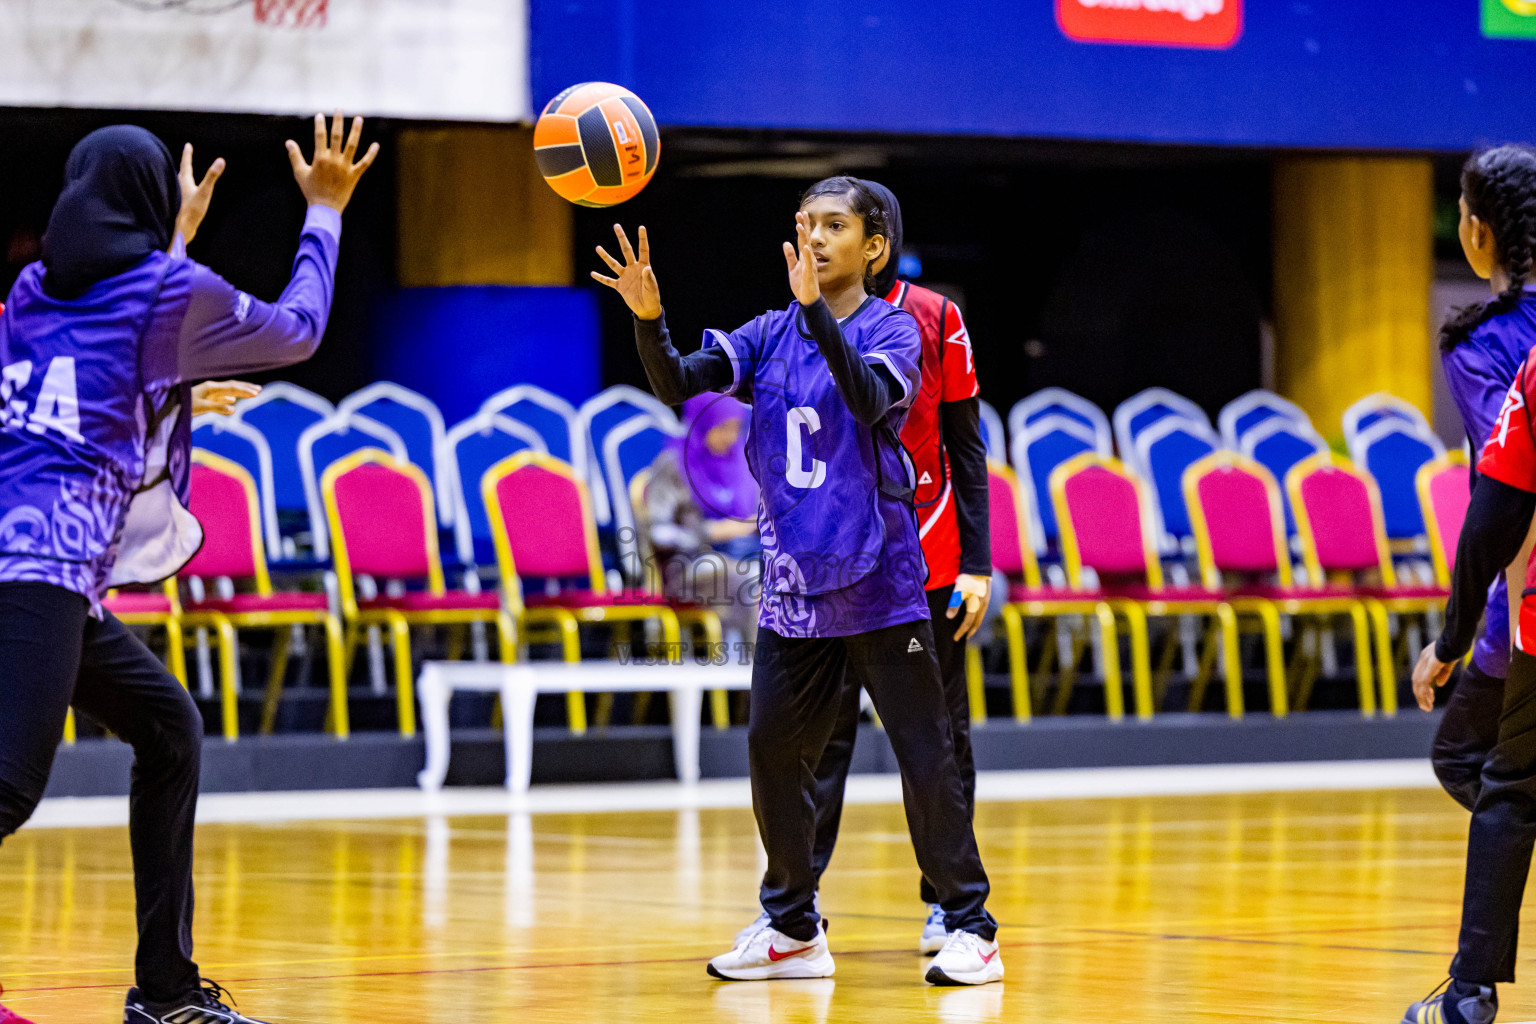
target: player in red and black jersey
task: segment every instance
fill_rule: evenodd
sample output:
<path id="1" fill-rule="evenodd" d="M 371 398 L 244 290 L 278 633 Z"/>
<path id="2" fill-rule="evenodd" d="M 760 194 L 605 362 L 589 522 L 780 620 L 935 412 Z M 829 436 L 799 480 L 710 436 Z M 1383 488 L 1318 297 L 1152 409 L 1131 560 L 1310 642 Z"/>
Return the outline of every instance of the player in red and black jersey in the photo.
<path id="1" fill-rule="evenodd" d="M 899 437 L 912 458 L 916 480 L 915 504 L 920 540 L 929 573 L 926 590 L 956 758 L 960 767 L 968 816 L 973 811 L 975 780 L 965 668 L 966 639 L 979 628 L 990 597 L 991 575 L 988 480 L 985 447 L 980 433 L 979 392 L 972 349 L 959 309 L 944 295 L 896 278 L 902 235 L 900 207 L 890 190 L 869 182 L 885 207 L 892 237 L 885 263 L 876 265 L 876 293 L 912 314 L 919 326 L 922 342 L 920 389 Z M 813 859 L 818 879 L 827 867 L 837 838 L 845 786 L 856 738 L 860 707 L 857 685 L 847 686 L 838 720 L 817 770 L 817 833 Z M 937 953 L 946 941 L 944 914 L 931 883 L 924 877 L 919 894 L 931 910 L 919 944 L 922 953 Z"/>
<path id="2" fill-rule="evenodd" d="M 1496 983 L 1513 981 L 1520 909 L 1536 839 L 1536 564 L 1521 566 L 1524 582 L 1496 741 L 1483 766 L 1469 834 L 1461 933 L 1447 993 L 1410 1006 L 1408 1020 L 1432 1019 L 1438 1012 L 1448 1024 L 1488 1024 L 1497 1010 Z M 1452 592 L 1441 637 L 1422 651 L 1412 679 L 1419 706 L 1428 711 L 1434 707 L 1434 687 L 1443 685 L 1474 639 L 1492 580 L 1519 556 L 1536 508 L 1536 423 L 1530 406 L 1536 401 L 1536 349 L 1516 377 L 1477 466 L 1479 475 L 1457 547 Z"/>

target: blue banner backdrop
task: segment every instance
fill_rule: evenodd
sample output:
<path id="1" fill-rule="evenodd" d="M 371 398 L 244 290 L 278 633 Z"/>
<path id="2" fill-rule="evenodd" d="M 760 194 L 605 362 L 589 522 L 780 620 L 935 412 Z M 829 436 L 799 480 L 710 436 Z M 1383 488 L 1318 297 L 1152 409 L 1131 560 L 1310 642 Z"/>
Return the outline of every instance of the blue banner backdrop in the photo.
<path id="1" fill-rule="evenodd" d="M 536 110 L 567 84 L 608 79 L 636 90 L 664 125 L 1021 136 L 1252 146 L 1458 150 L 1485 142 L 1536 138 L 1536 39 L 1484 37 L 1480 8 L 1507 0 L 1206 0 L 1196 4 L 1166 0 L 777 0 L 678 0 L 642 5 L 636 0 L 531 0 L 531 96 Z M 1148 11 L 1241 4 L 1239 33 L 1226 49 L 1082 42 L 1069 39 L 1058 20 L 1057 3 L 1104 9 L 1145 7 L 1130 16 L 1146 20 Z"/>

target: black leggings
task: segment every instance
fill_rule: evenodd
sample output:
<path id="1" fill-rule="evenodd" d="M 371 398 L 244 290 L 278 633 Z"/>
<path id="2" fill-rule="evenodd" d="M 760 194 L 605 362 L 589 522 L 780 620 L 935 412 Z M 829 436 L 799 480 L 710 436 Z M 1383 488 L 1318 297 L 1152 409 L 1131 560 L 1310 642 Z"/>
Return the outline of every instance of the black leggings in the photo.
<path id="1" fill-rule="evenodd" d="M 71 704 L 130 744 L 134 749 L 129 828 L 134 869 L 139 939 L 136 961 L 136 982 L 146 1000 L 163 1003 L 181 998 L 198 989 L 201 974 L 191 957 L 193 830 L 198 789 L 203 722 L 194 701 L 144 644 L 108 612 L 103 620 L 92 619 L 85 598 L 49 583 L 0 583 L 0 816 L 0 842 L 18 830 L 32 814 L 44 791 Z"/>
<path id="2" fill-rule="evenodd" d="M 1504 688 L 1496 740 L 1481 771 L 1481 784 L 1473 808 L 1468 846 L 1463 909 L 1458 951 L 1449 973 L 1459 981 L 1489 985 L 1514 980 L 1520 909 L 1530 870 L 1533 844 L 1536 840 L 1536 657 L 1516 649 Z"/>
<path id="3" fill-rule="evenodd" d="M 789 639 L 763 627 L 759 632 L 750 697 L 749 751 L 754 809 L 768 861 L 759 895 L 776 929 L 802 941 L 814 937 L 818 919 L 813 903 L 817 880 L 813 859 L 817 827 L 816 774 L 848 686 L 869 691 L 900 767 L 908 825 L 919 867 L 932 884 L 950 930 L 965 930 L 991 940 L 997 925 L 985 908 L 989 886 L 971 825 L 969 804 L 955 755 L 950 719 L 939 677 L 930 622 L 926 619 L 845 637 Z"/>
<path id="4" fill-rule="evenodd" d="M 965 643 L 953 639 L 962 618 L 948 619 L 946 615 L 953 585 L 927 591 L 935 648 L 950 724 L 955 756 L 960 773 L 968 820 L 974 813 L 975 771 L 970 734 L 969 695 L 965 673 Z M 838 836 L 846 786 L 860 719 L 860 686 L 850 681 L 846 684 L 832 735 L 816 770 L 816 801 L 817 823 L 813 863 L 818 884 L 832 856 Z M 939 903 L 938 895 L 925 875 L 921 880 L 919 894 L 923 903 Z"/>
<path id="5" fill-rule="evenodd" d="M 1482 774 L 1487 757 L 1498 741 L 1500 719 L 1504 704 L 1505 680 L 1485 674 L 1473 664 L 1465 668 L 1458 679 L 1443 712 L 1432 747 L 1432 762 L 1436 775 L 1445 791 L 1469 811 L 1474 808 L 1482 787 Z"/>

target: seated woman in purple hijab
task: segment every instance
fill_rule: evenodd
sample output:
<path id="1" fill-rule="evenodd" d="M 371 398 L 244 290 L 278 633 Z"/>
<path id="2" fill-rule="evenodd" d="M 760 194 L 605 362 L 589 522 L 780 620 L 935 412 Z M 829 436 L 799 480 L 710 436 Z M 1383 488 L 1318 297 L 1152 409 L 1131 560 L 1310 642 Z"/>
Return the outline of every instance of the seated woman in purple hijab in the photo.
<path id="1" fill-rule="evenodd" d="M 258 301 L 184 255 L 184 246 L 205 214 L 221 162 L 200 185 L 192 177 L 190 148 L 184 152 L 181 176 L 164 143 L 140 127 L 121 125 L 95 131 L 74 147 L 43 243 L 43 260 L 23 269 L 0 316 L 0 842 L 27 822 L 43 793 L 71 705 L 130 744 L 134 751 L 129 824 L 138 912 L 137 985 L 127 993 L 124 1024 L 201 1021 L 252 1024 L 221 1001 L 222 989 L 203 979 L 192 957 L 193 841 L 204 722 L 192 698 L 141 641 L 100 604 L 109 586 L 159 581 L 175 574 L 202 545 L 202 528 L 186 509 L 193 380 L 283 367 L 309 358 L 320 342 L 330 310 L 342 212 L 378 147 L 355 160 L 363 122 L 355 118 L 348 138 L 339 113 L 329 130 L 317 114 L 314 163 L 306 163 L 297 144 L 286 143 L 295 178 L 309 205 L 290 282 L 276 303 Z M 21 1020 L 0 1006 L 0 1020 Z"/>
<path id="2" fill-rule="evenodd" d="M 707 394 L 693 397 L 683 404 L 684 436 L 671 442 L 652 465 L 652 478 L 645 491 L 643 511 L 656 563 L 667 594 L 675 599 L 704 604 L 716 611 L 732 641 L 755 639 L 761 550 L 757 524 L 759 489 L 746 460 L 745 439 L 751 409 L 730 396 Z"/>

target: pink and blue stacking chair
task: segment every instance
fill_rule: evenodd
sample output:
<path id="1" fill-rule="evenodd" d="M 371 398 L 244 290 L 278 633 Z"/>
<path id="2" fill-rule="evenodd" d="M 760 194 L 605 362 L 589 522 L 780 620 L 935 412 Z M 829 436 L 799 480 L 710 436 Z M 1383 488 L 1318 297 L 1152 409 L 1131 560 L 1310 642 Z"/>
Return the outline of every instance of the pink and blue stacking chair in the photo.
<path id="1" fill-rule="evenodd" d="M 1191 400 L 1166 388 L 1151 386 L 1122 402 L 1115 410 L 1112 417 L 1115 439 L 1121 460 L 1137 473 L 1146 474 L 1147 467 L 1137 462 L 1137 439 L 1143 432 L 1164 419 L 1171 417 L 1181 419 L 1204 428 L 1208 432 L 1213 433 L 1209 417 L 1201 407 Z"/>
<path id="2" fill-rule="evenodd" d="M 1278 484 L 1263 465 L 1235 453 L 1221 450 L 1196 463 L 1186 472 L 1183 484 L 1197 548 L 1203 585 L 1225 593 L 1241 620 L 1257 620 L 1263 634 L 1272 712 L 1280 718 L 1292 707 L 1305 709 L 1317 674 L 1303 671 L 1301 658 L 1289 674 L 1284 661 L 1280 615 L 1327 620 L 1344 615 L 1353 623 L 1359 700 L 1363 715 L 1373 714 L 1376 706 L 1370 657 L 1371 635 L 1367 608 L 1348 586 L 1334 585 L 1301 586 L 1294 581 Z M 1292 673 L 1298 677 L 1292 694 L 1287 682 Z"/>
<path id="3" fill-rule="evenodd" d="M 219 643 L 224 736 L 231 741 L 238 735 L 236 692 L 239 630 L 274 630 L 274 647 L 261 732 L 272 732 L 286 671 L 291 626 L 316 626 L 324 632 L 330 691 L 329 728 L 339 740 L 350 736 L 342 630 L 324 592 L 276 592 L 272 588 L 261 531 L 257 487 L 243 466 L 206 451 L 192 451 L 190 509 L 204 527 L 204 545 L 178 575 L 182 579 L 203 581 L 201 601 L 190 595 L 183 604 L 183 622 L 187 628 L 209 627 Z M 230 593 L 219 594 L 219 580 L 229 580 Z"/>
<path id="4" fill-rule="evenodd" d="M 1329 451 L 1327 444 L 1309 425 L 1274 416 L 1249 430 L 1240 439 L 1237 451 L 1262 465 L 1276 481 L 1284 480 L 1290 469 L 1301 461 Z M 1288 497 L 1282 493 L 1287 537 L 1295 534 L 1294 515 L 1290 507 Z"/>
<path id="5" fill-rule="evenodd" d="M 515 658 L 515 623 L 495 592 L 478 593 L 447 589 L 438 549 L 437 521 L 431 484 L 418 467 L 377 448 L 365 448 L 337 460 L 326 469 L 321 486 L 328 522 L 346 632 L 345 646 L 348 662 L 355 651 L 361 631 L 378 625 L 390 633 L 394 657 L 399 724 L 402 735 L 415 735 L 415 717 L 410 627 L 461 626 L 484 623 L 498 626 L 503 661 Z M 365 590 L 362 584 L 364 577 L 373 585 Z"/>
<path id="6" fill-rule="evenodd" d="M 551 637 L 561 644 L 565 661 L 580 661 L 580 626 L 656 622 L 667 651 L 680 650 L 679 618 L 660 595 L 644 591 L 609 592 L 598 548 L 597 528 L 587 488 L 569 464 L 538 452 L 522 451 L 492 466 L 482 477 L 481 492 L 495 541 L 505 607 L 517 620 L 524 638 Z M 586 729 L 585 699 L 581 693 L 567 694 L 570 728 L 579 733 Z M 524 592 L 524 577 L 545 581 L 540 592 Z"/>
<path id="7" fill-rule="evenodd" d="M 1457 451 L 1420 467 L 1416 480 L 1416 488 L 1428 538 L 1437 584 L 1447 589 L 1451 586 L 1457 545 L 1470 502 L 1470 471 L 1465 454 Z"/>
<path id="8" fill-rule="evenodd" d="M 1004 464 L 989 460 L 989 521 L 993 567 L 1008 580 L 1008 596 L 1001 613 L 1007 640 L 1015 719 L 1022 723 L 1031 720 L 1034 698 L 1029 672 L 1024 619 L 1081 616 L 1100 628 L 1106 709 L 1109 719 L 1119 722 L 1124 716 L 1123 679 L 1119 661 L 1118 636 L 1113 610 L 1102 595 L 1044 586 L 1028 533 L 1028 516 L 1017 475 Z M 1063 665 L 1057 696 L 1057 712 L 1064 711 L 1075 679 L 1075 665 Z M 1043 678 L 1057 644 L 1048 636 L 1036 673 Z M 1138 714 L 1144 718 L 1150 714 L 1150 694 L 1137 694 Z M 1076 653 L 1080 654 L 1084 645 L 1079 641 Z"/>
<path id="9" fill-rule="evenodd" d="M 234 418 L 258 430 L 266 439 L 272 460 L 273 500 L 283 537 L 289 539 L 311 527 L 309 495 L 299 457 L 299 438 L 308 428 L 334 414 L 335 406 L 317 394 L 287 382 L 276 382 L 263 386 L 262 394 L 237 404 Z M 273 553 L 285 559 L 297 557 L 285 540 L 284 551 Z"/>
<path id="10" fill-rule="evenodd" d="M 1382 517 L 1381 500 L 1374 479 L 1348 461 L 1330 453 L 1311 458 L 1294 467 L 1285 481 L 1296 517 L 1304 561 L 1311 581 L 1351 583 L 1369 611 L 1376 630 L 1376 664 L 1380 682 L 1383 714 L 1394 715 L 1397 708 L 1394 654 L 1389 614 L 1423 614 L 1441 609 L 1449 593 L 1444 587 L 1398 584 Z"/>
<path id="11" fill-rule="evenodd" d="M 518 452 L 528 450 L 547 454 L 547 441 L 539 431 L 523 421 L 501 413 L 482 411 L 449 429 L 445 435 L 443 460 L 452 461 L 455 467 L 452 498 L 456 506 L 453 529 L 456 554 L 461 564 L 494 572 L 496 557 L 491 528 L 477 490 L 479 481 L 491 466 Z"/>
<path id="12" fill-rule="evenodd" d="M 625 500 L 625 495 L 611 495 L 609 490 L 604 453 L 607 434 L 637 414 L 649 414 L 659 419 L 676 421 L 676 415 L 671 408 L 652 395 L 630 385 L 612 385 L 582 403 L 577 413 L 578 441 L 586 445 L 587 477 L 583 480 L 589 489 L 596 524 L 605 534 L 615 528 L 613 518 L 614 502 Z"/>
<path id="13" fill-rule="evenodd" d="M 1445 449 L 1438 437 L 1404 420 L 1392 418 L 1379 420 L 1357 434 L 1351 449 L 1352 458 L 1375 479 L 1380 493 L 1386 533 L 1389 542 L 1413 542 L 1425 535 L 1425 524 L 1418 499 L 1416 483 L 1418 472 L 1424 466 L 1445 457 Z"/>
<path id="14" fill-rule="evenodd" d="M 451 497 L 454 485 L 454 466 L 440 459 L 446 427 L 442 413 L 431 399 L 402 385 L 388 381 L 379 381 L 362 388 L 338 402 L 337 411 L 341 413 L 360 414 L 391 429 L 402 439 L 409 460 L 424 472 L 433 483 L 440 524 L 445 528 L 452 526 L 455 507 Z"/>
<path id="15" fill-rule="evenodd" d="M 1153 513 L 1141 479 L 1116 459 L 1085 453 L 1058 467 L 1051 477 L 1051 491 L 1061 532 L 1063 558 L 1069 584 L 1076 590 L 1098 594 L 1125 621 L 1130 637 L 1136 692 L 1147 705 L 1137 710 L 1144 717 L 1150 714 L 1154 691 L 1164 694 L 1177 637 L 1175 632 L 1160 664 L 1155 688 L 1151 682 L 1149 617 L 1166 618 L 1187 615 L 1207 617 L 1215 623 L 1191 689 L 1190 710 L 1200 710 L 1219 642 L 1223 651 L 1227 712 L 1239 718 L 1244 711 L 1237 616 L 1223 593 L 1200 585 L 1166 585 L 1155 537 Z"/>
<path id="16" fill-rule="evenodd" d="M 1202 423 L 1179 416 L 1166 416 L 1138 434 L 1135 441 L 1136 456 L 1133 462 L 1143 468 L 1143 478 L 1151 486 L 1158 530 L 1160 552 L 1166 556 L 1176 556 L 1192 545 L 1192 534 L 1182 484 L 1184 472 L 1191 465 L 1220 448 L 1220 439 Z"/>

